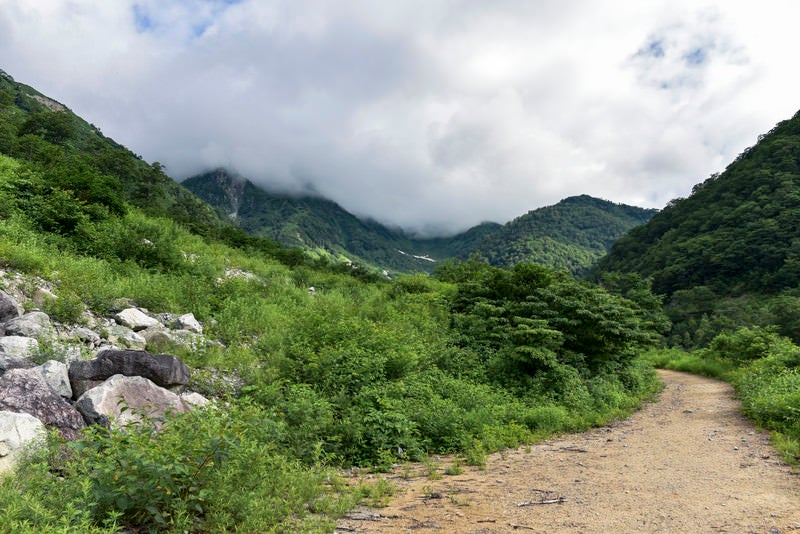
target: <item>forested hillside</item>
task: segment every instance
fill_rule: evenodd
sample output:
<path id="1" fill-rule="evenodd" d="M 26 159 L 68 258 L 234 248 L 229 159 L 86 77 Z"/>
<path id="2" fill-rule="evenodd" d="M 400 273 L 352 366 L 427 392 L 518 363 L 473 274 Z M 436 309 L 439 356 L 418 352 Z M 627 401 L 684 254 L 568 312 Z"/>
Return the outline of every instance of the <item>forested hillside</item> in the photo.
<path id="1" fill-rule="evenodd" d="M 646 224 L 634 229 L 614 244 L 610 253 L 598 263 L 598 272 L 633 272 L 652 278 L 654 291 L 665 295 L 670 304 L 668 308 L 674 322 L 672 341 L 690 346 L 703 346 L 717 333 L 737 326 L 756 325 L 777 325 L 781 333 L 800 341 L 800 240 L 800 113 L 781 123 L 760 138 L 756 145 L 746 150 L 720 174 L 712 176 L 696 186 L 688 198 L 674 200 Z"/>
<path id="2" fill-rule="evenodd" d="M 481 466 L 487 453 L 558 432 L 581 429 L 624 416 L 658 388 L 653 371 L 637 357 L 656 342 L 667 323 L 645 283 L 635 277 L 616 277 L 627 297 L 543 266 L 520 264 L 507 270 L 476 261 L 438 263 L 434 275 L 407 275 L 388 280 L 339 263 L 313 260 L 221 221 L 210 207 L 170 180 L 159 164 L 147 164 L 60 105 L 3 75 L 0 97 L 0 287 L 25 295 L 44 285 L 51 296 L 37 303 L 31 296 L 19 304 L 26 310 L 44 310 L 62 333 L 76 331 L 98 317 L 112 325 L 95 334 L 110 345 L 114 313 L 122 301 L 154 315 L 192 313 L 205 327 L 206 345 L 149 342 L 145 349 L 176 355 L 190 368 L 190 387 L 213 401 L 210 406 L 140 426 L 93 425 L 73 440 L 53 428 L 46 442 L 0 481 L 0 524 L 12 532 L 331 532 L 336 518 L 361 501 L 380 503 L 391 491 L 391 483 L 379 478 L 372 484 L 347 486 L 337 468 L 353 465 L 380 472 L 395 463 L 428 458 L 432 454 L 455 453 L 465 462 Z M 79 359 L 96 356 L 78 335 L 68 339 L 44 337 L 25 356 L 28 365 L 72 357 L 63 344 L 78 346 Z"/>
<path id="3" fill-rule="evenodd" d="M 333 255 L 394 272 L 432 272 L 437 261 L 453 258 L 465 260 L 475 255 L 496 266 L 510 267 L 520 262 L 534 262 L 569 271 L 575 274 L 582 272 L 610 249 L 612 243 L 630 229 L 647 221 L 656 211 L 618 204 L 586 196 L 567 198 L 555 205 L 533 210 L 504 225 L 486 222 L 454 236 L 431 238 L 421 238 L 409 235 L 401 230 L 388 228 L 374 221 L 360 220 L 333 202 L 319 197 L 270 193 L 258 188 L 248 180 L 220 169 L 185 180 L 182 184 L 216 208 L 222 217 L 229 216 L 242 228 L 252 235 L 267 236 L 285 245 Z"/>
<path id="4" fill-rule="evenodd" d="M 473 250 L 477 252 L 491 264 L 497 266 L 511 266 L 520 262 L 534 262 L 549 265 L 575 273 L 580 273 L 608 252 L 614 242 L 630 230 L 648 221 L 657 211 L 619 204 L 583 195 L 564 199 L 556 205 L 531 211 L 515 219 L 496 231 L 485 236 L 474 245 Z"/>

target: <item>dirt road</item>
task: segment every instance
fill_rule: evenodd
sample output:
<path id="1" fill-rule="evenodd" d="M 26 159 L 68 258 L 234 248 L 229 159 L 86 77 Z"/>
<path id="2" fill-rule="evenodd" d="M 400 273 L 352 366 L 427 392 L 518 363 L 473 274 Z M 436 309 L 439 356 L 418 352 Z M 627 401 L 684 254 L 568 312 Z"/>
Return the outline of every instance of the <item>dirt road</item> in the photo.
<path id="1" fill-rule="evenodd" d="M 691 532 L 772 533 L 800 532 L 800 477 L 782 462 L 768 443 L 768 435 L 757 431 L 739 412 L 731 387 L 720 381 L 669 371 L 660 372 L 666 387 L 657 403 L 649 404 L 629 419 L 586 433 L 567 436 L 490 457 L 485 471 L 465 467 L 462 474 L 432 480 L 419 469 L 409 478 L 407 466 L 387 476 L 400 488 L 387 507 L 354 511 L 339 523 L 336 533 L 399 533 L 403 532 L 486 533 L 524 532 L 555 533 Z"/>

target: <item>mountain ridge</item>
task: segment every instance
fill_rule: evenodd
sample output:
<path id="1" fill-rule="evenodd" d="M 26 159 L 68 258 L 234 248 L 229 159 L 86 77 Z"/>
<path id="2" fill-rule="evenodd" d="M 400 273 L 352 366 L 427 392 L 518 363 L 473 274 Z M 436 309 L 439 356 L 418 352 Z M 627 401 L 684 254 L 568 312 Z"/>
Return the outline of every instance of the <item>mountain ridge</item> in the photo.
<path id="1" fill-rule="evenodd" d="M 272 192 L 257 186 L 244 177 L 220 168 L 184 180 L 183 185 L 214 207 L 221 216 L 227 216 L 250 234 L 269 237 L 285 245 L 320 251 L 351 260 L 376 266 L 383 270 L 431 272 L 438 260 L 465 259 L 475 255 L 497 266 L 509 266 L 522 261 L 533 261 L 558 267 L 576 273 L 583 271 L 609 249 L 612 242 L 631 228 L 648 220 L 657 210 L 624 205 L 584 195 L 569 197 L 556 204 L 532 210 L 505 224 L 485 222 L 454 235 L 437 237 L 419 237 L 400 229 L 390 228 L 372 219 L 358 218 L 334 202 L 321 196 Z"/>

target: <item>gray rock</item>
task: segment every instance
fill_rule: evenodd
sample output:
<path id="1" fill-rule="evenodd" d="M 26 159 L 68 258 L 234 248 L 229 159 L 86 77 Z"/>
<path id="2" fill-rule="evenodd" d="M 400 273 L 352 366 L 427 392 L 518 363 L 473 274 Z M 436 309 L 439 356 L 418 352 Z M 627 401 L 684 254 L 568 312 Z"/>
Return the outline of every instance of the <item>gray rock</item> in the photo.
<path id="1" fill-rule="evenodd" d="M 6 411 L 0 411 L 0 473 L 11 470 L 18 458 L 20 452 L 27 446 L 45 438 L 46 432 L 44 425 L 41 421 L 29 414 Z"/>
<path id="2" fill-rule="evenodd" d="M 52 327 L 49 316 L 42 312 L 34 311 L 10 320 L 5 323 L 5 331 L 6 335 L 13 335 L 36 338 L 50 334 Z"/>
<path id="3" fill-rule="evenodd" d="M 118 345 L 129 349 L 140 350 L 144 350 L 146 346 L 146 340 L 141 336 L 128 327 L 117 325 L 115 325 L 108 328 L 108 341 L 115 345 Z"/>
<path id="4" fill-rule="evenodd" d="M 192 407 L 204 407 L 210 404 L 211 401 L 199 393 L 195 392 L 184 392 L 179 395 L 184 402 Z"/>
<path id="5" fill-rule="evenodd" d="M 176 394 L 158 386 L 144 377 L 132 376 L 114 375 L 99 386 L 84 393 L 76 402 L 76 408 L 82 413 L 87 424 L 111 424 L 117 427 L 121 427 L 141 421 L 142 417 L 161 419 L 168 413 L 183 413 L 189 411 L 189 405 Z"/>
<path id="6" fill-rule="evenodd" d="M 38 288 L 35 292 L 32 298 L 33 303 L 38 307 L 42 307 L 49 302 L 52 302 L 58 299 L 57 295 L 56 295 L 49 290 L 45 288 Z"/>
<path id="7" fill-rule="evenodd" d="M 58 428 L 66 439 L 74 439 L 78 437 L 79 432 L 85 425 L 83 418 L 77 410 L 50 387 L 37 369 L 13 369 L 6 372 L 0 379 L 0 409 L 20 413 L 27 413 L 37 418 L 46 425 Z"/>
<path id="8" fill-rule="evenodd" d="M 143 351 L 121 350 L 107 350 L 100 353 L 97 358 L 91 360 L 71 362 L 69 369 L 69 376 L 75 398 L 80 396 L 90 389 L 114 375 L 135 376 L 141 376 L 149 379 L 159 386 L 168 387 L 184 386 L 189 383 L 190 375 L 189 368 L 174 356 L 163 354 L 153 354 Z"/>
<path id="9" fill-rule="evenodd" d="M 20 336 L 7 336 L 3 337 L 0 337 L 0 352 L 10 356 L 14 356 L 20 358 L 29 358 L 39 352 L 39 345 L 37 340 L 33 338 Z"/>
<path id="10" fill-rule="evenodd" d="M 0 324 L 20 316 L 24 313 L 24 309 L 13 297 L 2 291 L 0 291 Z"/>
<path id="11" fill-rule="evenodd" d="M 88 328 L 82 327 L 78 327 L 74 329 L 74 334 L 77 339 L 83 342 L 92 346 L 99 344 L 101 338 L 97 333 L 92 330 Z"/>
<path id="12" fill-rule="evenodd" d="M 18 356 L 0 352 L 0 376 L 1 376 L 11 369 L 24 368 L 30 368 L 36 365 L 28 359 Z"/>
<path id="13" fill-rule="evenodd" d="M 158 320 L 147 315 L 138 309 L 134 308 L 128 308 L 118 313 L 113 317 L 122 325 L 135 331 L 139 331 L 159 324 Z"/>
<path id="14" fill-rule="evenodd" d="M 36 368 L 41 374 L 49 386 L 57 393 L 61 396 L 68 399 L 72 398 L 72 390 L 69 379 L 67 365 L 61 362 L 50 360 Z"/>
<path id="15" fill-rule="evenodd" d="M 201 324 L 197 320 L 192 313 L 188 313 L 180 316 L 177 319 L 177 325 L 178 329 L 185 330 L 199 334 L 203 334 L 203 328 Z"/>

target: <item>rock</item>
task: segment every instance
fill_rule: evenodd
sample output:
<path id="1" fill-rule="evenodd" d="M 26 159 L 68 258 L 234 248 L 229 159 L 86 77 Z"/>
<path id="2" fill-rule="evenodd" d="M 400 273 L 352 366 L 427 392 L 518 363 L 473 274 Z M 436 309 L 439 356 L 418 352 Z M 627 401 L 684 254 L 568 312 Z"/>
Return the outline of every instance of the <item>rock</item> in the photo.
<path id="1" fill-rule="evenodd" d="M 75 337 L 82 342 L 92 346 L 99 344 L 100 340 L 100 336 L 92 330 L 88 328 L 83 327 L 75 328 L 74 333 Z"/>
<path id="2" fill-rule="evenodd" d="M 146 340 L 141 336 L 128 327 L 117 325 L 115 325 L 108 328 L 108 340 L 113 344 L 122 346 L 129 349 L 140 350 L 144 350 L 146 346 Z"/>
<path id="3" fill-rule="evenodd" d="M 66 439 L 76 439 L 81 428 L 85 426 L 83 418 L 79 412 L 50 387 L 38 369 L 13 369 L 6 372 L 0 379 L 0 409 L 20 413 L 27 413 L 37 418 L 46 425 L 58 428 Z"/>
<path id="4" fill-rule="evenodd" d="M 0 376 L 4 375 L 8 371 L 12 369 L 23 368 L 30 368 L 35 366 L 35 364 L 26 358 L 6 353 L 0 352 Z"/>
<path id="5" fill-rule="evenodd" d="M 5 323 L 5 331 L 6 335 L 14 335 L 26 337 L 36 338 L 44 336 L 48 334 L 52 331 L 52 327 L 49 316 L 46 313 L 35 311 L 10 320 Z"/>
<path id="6" fill-rule="evenodd" d="M 0 324 L 20 316 L 24 313 L 24 309 L 13 297 L 2 291 L 0 291 Z"/>
<path id="7" fill-rule="evenodd" d="M 113 317 L 122 325 L 135 331 L 139 331 L 159 324 L 158 320 L 147 315 L 138 309 L 134 308 L 128 308 L 118 313 Z"/>
<path id="8" fill-rule="evenodd" d="M 41 421 L 29 414 L 6 411 L 0 411 L 0 473 L 11 470 L 23 449 L 30 444 L 45 438 L 46 432 L 44 425 Z"/>
<path id="9" fill-rule="evenodd" d="M 180 316 L 177 319 L 177 323 L 178 329 L 185 330 L 199 334 L 203 334 L 203 328 L 201 324 L 197 320 L 192 313 L 188 313 Z"/>
<path id="10" fill-rule="evenodd" d="M 48 302 L 52 302 L 58 299 L 57 295 L 45 288 L 38 288 L 35 292 L 32 298 L 33 303 L 38 307 L 44 307 Z"/>
<path id="11" fill-rule="evenodd" d="M 15 336 L 7 336 L 3 337 L 0 337 L 0 352 L 10 356 L 14 356 L 20 358 L 29 358 L 39 352 L 39 345 L 37 340 L 29 337 Z"/>
<path id="12" fill-rule="evenodd" d="M 186 403 L 192 407 L 204 407 L 210 404 L 211 401 L 199 393 L 195 392 L 184 392 L 179 395 L 182 400 Z"/>
<path id="13" fill-rule="evenodd" d="M 69 379 L 67 365 L 61 362 L 50 360 L 36 368 L 40 373 L 51 388 L 54 391 L 64 398 L 71 399 L 73 394 Z"/>
<path id="14" fill-rule="evenodd" d="M 189 383 L 190 373 L 188 367 L 176 357 L 164 354 L 153 354 L 143 351 L 121 350 L 107 350 L 100 353 L 97 358 L 92 360 L 71 362 L 69 369 L 69 376 L 75 398 L 79 397 L 92 388 L 114 375 L 135 376 L 141 376 L 149 379 L 159 386 L 166 387 L 184 386 Z"/>
<path id="15" fill-rule="evenodd" d="M 189 411 L 189 405 L 176 394 L 158 386 L 146 378 L 139 376 L 114 375 L 99 386 L 87 391 L 77 400 L 76 407 L 82 414 L 87 424 L 104 424 L 110 423 L 117 427 L 123 427 L 128 424 L 141 421 L 143 415 L 149 418 L 163 418 L 168 412 L 181 413 Z"/>

